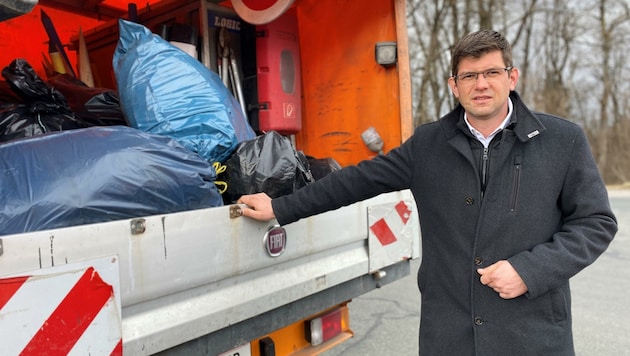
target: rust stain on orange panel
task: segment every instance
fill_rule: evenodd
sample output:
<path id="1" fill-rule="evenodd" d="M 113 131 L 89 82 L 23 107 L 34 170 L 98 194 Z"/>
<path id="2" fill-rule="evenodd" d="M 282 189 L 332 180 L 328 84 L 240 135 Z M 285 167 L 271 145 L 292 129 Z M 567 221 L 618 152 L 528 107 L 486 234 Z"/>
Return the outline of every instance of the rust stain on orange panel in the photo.
<path id="1" fill-rule="evenodd" d="M 320 142 L 331 150 L 336 153 L 348 153 L 352 152 L 357 149 L 358 144 L 353 138 L 353 134 L 349 132 L 334 131 L 332 132 L 327 132 L 320 136 Z"/>
<path id="2" fill-rule="evenodd" d="M 361 133 L 371 126 L 377 130 L 385 143 L 386 151 L 400 144 L 401 138 L 398 74 L 395 67 L 383 67 L 375 62 L 375 43 L 387 41 L 396 41 L 395 9 L 393 3 L 376 0 L 362 1 L 302 0 L 297 4 L 302 65 L 303 101 L 303 130 L 295 136 L 298 148 L 315 157 L 332 157 L 343 166 L 357 163 L 374 155 L 361 140 Z M 348 136 L 342 141 L 334 141 L 326 133 L 343 132 Z M 352 16 L 348 14 L 362 14 L 359 16 Z M 335 7 L 335 11 L 330 11 L 330 7 Z"/>

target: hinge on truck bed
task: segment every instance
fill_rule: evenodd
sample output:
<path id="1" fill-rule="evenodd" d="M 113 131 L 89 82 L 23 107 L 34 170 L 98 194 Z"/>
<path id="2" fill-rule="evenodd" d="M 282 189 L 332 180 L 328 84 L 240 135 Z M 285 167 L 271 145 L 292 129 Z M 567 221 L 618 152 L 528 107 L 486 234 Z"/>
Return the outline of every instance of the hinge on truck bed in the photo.
<path id="1" fill-rule="evenodd" d="M 229 215 L 231 219 L 237 218 L 241 216 L 242 216 L 242 209 L 240 205 L 238 204 L 234 204 L 236 205 L 231 205 L 229 209 Z"/>
<path id="2" fill-rule="evenodd" d="M 145 219 L 141 218 L 137 219 L 135 219 L 131 220 L 130 225 L 131 234 L 134 235 L 141 234 L 145 232 L 146 228 L 146 223 Z"/>

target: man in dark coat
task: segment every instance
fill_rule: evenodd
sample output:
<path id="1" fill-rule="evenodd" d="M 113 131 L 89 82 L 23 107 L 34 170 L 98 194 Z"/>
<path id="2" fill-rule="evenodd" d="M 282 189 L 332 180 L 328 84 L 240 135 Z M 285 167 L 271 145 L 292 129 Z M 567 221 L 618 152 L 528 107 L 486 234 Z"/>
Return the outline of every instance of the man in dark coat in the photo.
<path id="1" fill-rule="evenodd" d="M 514 90 L 520 73 L 513 67 L 510 45 L 500 33 L 483 30 L 465 36 L 454 49 L 449 86 L 461 104 L 438 121 L 418 127 L 410 139 L 388 153 L 343 169 L 290 195 L 271 199 L 263 193 L 241 197 L 240 202 L 250 207 L 243 210 L 244 215 L 262 220 L 276 219 L 282 224 L 343 206 L 386 192 L 410 188 L 417 203 L 422 233 L 422 260 L 418 275 L 418 284 L 421 294 L 420 355 L 574 355 L 569 279 L 598 258 L 606 249 L 617 231 L 617 223 L 609 204 L 607 192 L 599 173 L 583 130 L 577 125 L 558 117 L 530 111 Z"/>

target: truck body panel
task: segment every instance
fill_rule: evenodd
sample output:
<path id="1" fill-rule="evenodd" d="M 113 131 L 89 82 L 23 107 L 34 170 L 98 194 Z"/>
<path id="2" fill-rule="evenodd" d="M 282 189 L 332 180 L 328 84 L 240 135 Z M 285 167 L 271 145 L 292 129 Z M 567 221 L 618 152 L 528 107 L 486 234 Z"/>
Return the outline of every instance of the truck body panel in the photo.
<path id="1" fill-rule="evenodd" d="M 417 236 L 418 223 L 410 193 L 406 191 L 387 194 L 331 212 L 315 216 L 286 226 L 287 243 L 285 252 L 277 257 L 269 256 L 263 244 L 263 236 L 272 223 L 257 222 L 242 218 L 230 218 L 228 206 L 35 232 L 0 237 L 3 248 L 0 264 L 1 277 L 29 275 L 36 270 L 116 256 L 120 270 L 120 295 L 122 310 L 122 330 L 125 354 L 152 354 L 182 343 L 220 330 L 228 326 L 295 302 L 300 299 L 371 273 L 370 269 L 375 270 L 418 256 Z M 370 253 L 379 254 L 378 248 L 368 249 L 369 227 L 402 202 L 410 207 L 410 219 L 397 234 L 400 254 L 390 256 L 389 260 L 380 259 L 378 266 L 370 265 Z M 368 215 L 370 207 L 385 213 Z M 143 225 L 142 232 L 135 230 L 138 224 Z"/>

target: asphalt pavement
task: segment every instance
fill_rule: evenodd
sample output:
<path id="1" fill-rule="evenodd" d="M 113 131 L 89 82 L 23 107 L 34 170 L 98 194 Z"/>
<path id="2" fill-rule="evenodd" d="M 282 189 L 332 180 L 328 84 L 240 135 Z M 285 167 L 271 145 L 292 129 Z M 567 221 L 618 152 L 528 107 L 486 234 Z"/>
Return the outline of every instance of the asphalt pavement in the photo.
<path id="1" fill-rule="evenodd" d="M 619 356 L 630 355 L 630 190 L 611 189 L 609 193 L 611 204 L 619 222 L 619 232 L 605 253 L 593 264 L 571 279 L 574 341 L 577 356 Z M 355 333 L 354 337 L 332 350 L 325 352 L 321 356 L 349 356 L 418 355 L 418 334 L 420 307 L 420 296 L 416 286 L 416 273 L 420 263 L 419 259 L 412 261 L 411 275 L 355 299 L 349 304 L 351 327 Z"/>

